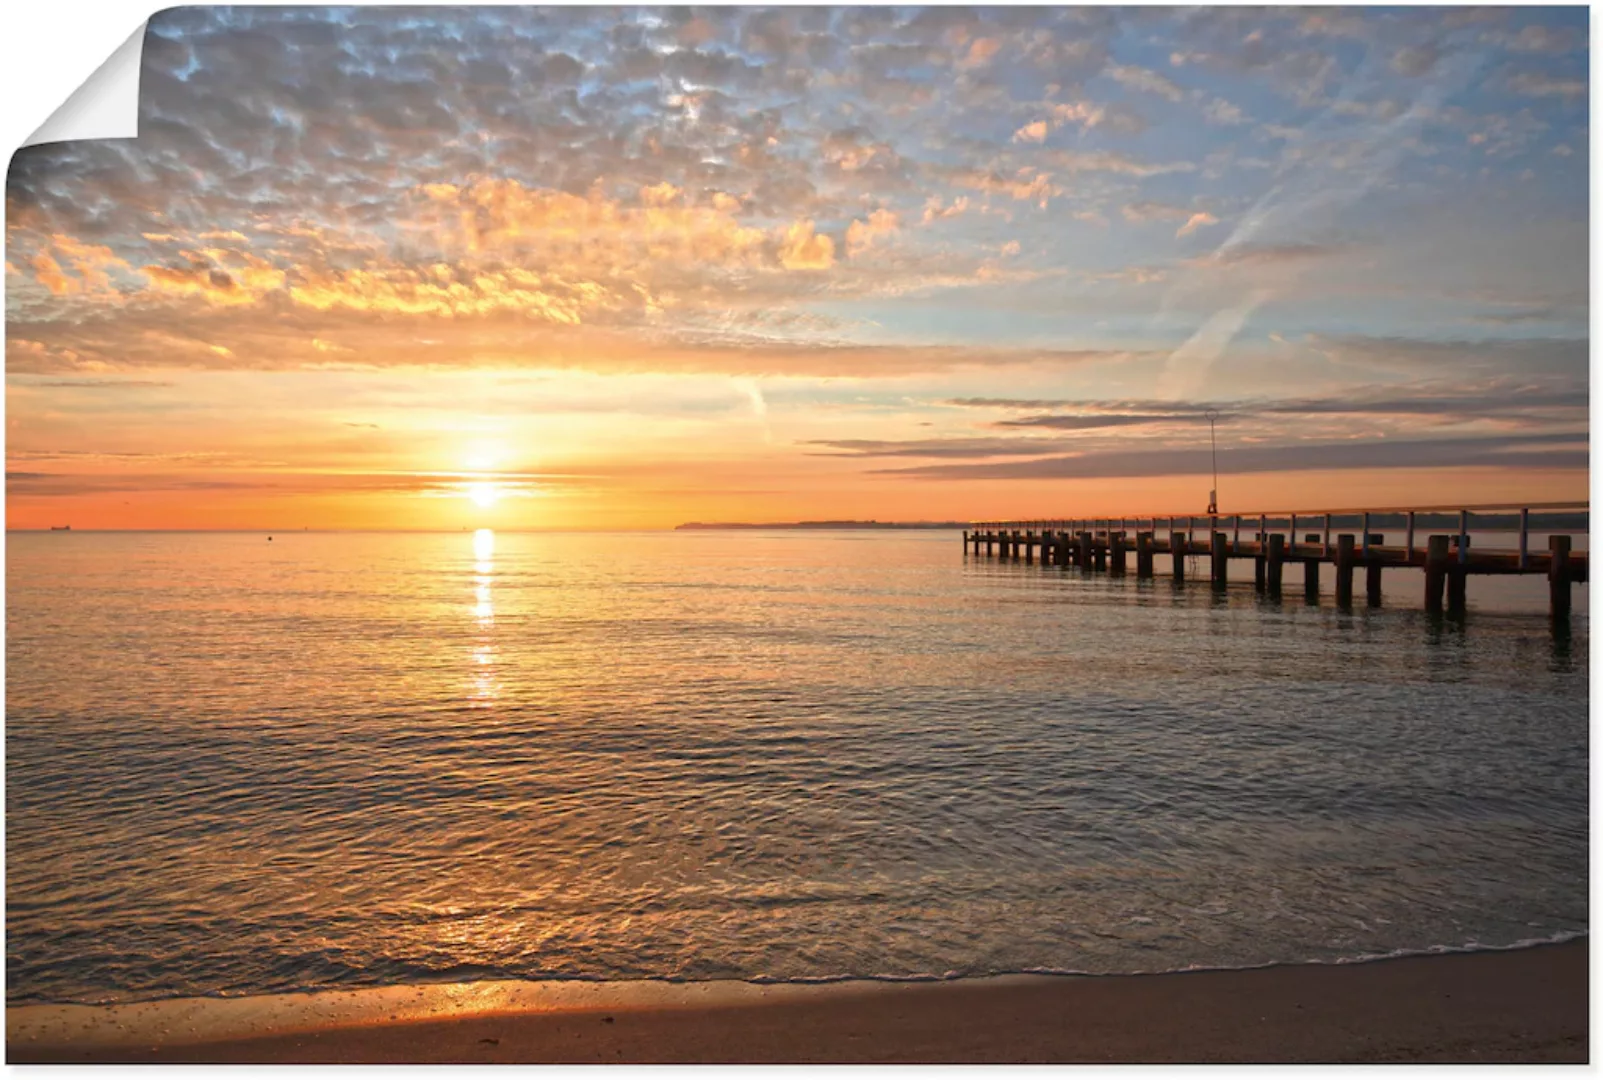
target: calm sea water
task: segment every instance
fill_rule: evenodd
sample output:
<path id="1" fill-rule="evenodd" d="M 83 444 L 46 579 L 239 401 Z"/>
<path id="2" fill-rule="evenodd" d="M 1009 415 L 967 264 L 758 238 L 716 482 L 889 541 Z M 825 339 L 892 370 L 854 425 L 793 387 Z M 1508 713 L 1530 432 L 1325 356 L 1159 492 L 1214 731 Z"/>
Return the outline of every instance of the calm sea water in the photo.
<path id="1" fill-rule="evenodd" d="M 1435 947 L 1500 946 L 1587 929 L 1588 630 L 1583 588 L 1569 638 L 1549 632 L 1543 581 L 1472 579 L 1467 619 L 1426 617 L 1418 572 L 1387 572 L 1385 607 L 1352 612 L 1256 598 L 1249 582 L 1217 598 L 1206 588 L 964 558 L 955 533 L 790 533 L 618 535 L 12 534 L 7 539 L 6 731 L 7 975 L 11 1002 L 103 1001 L 504 977 L 807 979 L 968 975 L 1037 970 L 1121 972 L 1346 958 Z"/>

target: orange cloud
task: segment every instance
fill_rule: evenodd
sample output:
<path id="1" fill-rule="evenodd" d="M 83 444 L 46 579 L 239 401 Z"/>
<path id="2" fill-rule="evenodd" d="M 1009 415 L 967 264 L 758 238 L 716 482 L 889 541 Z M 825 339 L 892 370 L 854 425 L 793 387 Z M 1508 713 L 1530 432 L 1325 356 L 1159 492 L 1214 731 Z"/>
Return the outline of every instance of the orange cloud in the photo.
<path id="1" fill-rule="evenodd" d="M 295 303 L 320 311 L 342 310 L 386 314 L 451 317 L 515 313 L 558 324 L 580 325 L 588 311 L 621 307 L 614 293 L 595 282 L 566 282 L 531 271 L 516 268 L 493 271 L 456 270 L 438 265 L 422 272 L 401 267 L 316 273 L 289 289 Z M 313 342 L 320 351 L 330 351 L 325 343 Z"/>
<path id="2" fill-rule="evenodd" d="M 893 211 L 881 208 L 876 210 L 865 220 L 854 220 L 849 226 L 846 233 L 846 249 L 849 257 L 855 257 L 871 248 L 880 238 L 892 235 L 899 230 L 900 223 L 898 215 Z"/>
<path id="3" fill-rule="evenodd" d="M 965 68 L 975 68 L 987 65 L 1000 49 L 1002 43 L 996 38 L 978 38 L 973 41 L 967 53 L 959 62 L 959 66 Z"/>
<path id="4" fill-rule="evenodd" d="M 210 248 L 180 253 L 190 262 L 183 266 L 144 266 L 138 271 L 148 279 L 150 292 L 180 297 L 197 297 L 214 306 L 230 307 L 255 303 L 268 293 L 282 289 L 286 281 L 286 274 L 264 259 L 247 252 L 236 252 Z"/>
<path id="5" fill-rule="evenodd" d="M 127 262 L 115 255 L 109 247 L 87 244 L 63 234 L 53 234 L 48 242 L 29 261 L 34 270 L 36 280 L 54 295 L 107 295 L 115 293 L 107 271 L 112 268 L 129 269 Z M 70 265 L 71 271 L 61 265 L 63 261 Z"/>
<path id="6" fill-rule="evenodd" d="M 1019 142 L 1043 142 L 1048 132 L 1048 123 L 1044 120 L 1037 120 L 1018 129 L 1012 136 L 1012 141 Z"/>
<path id="7" fill-rule="evenodd" d="M 929 225 L 935 220 L 952 218 L 962 215 L 969 208 L 969 200 L 967 196 L 959 196 L 948 206 L 943 206 L 942 199 L 938 195 L 929 197 L 925 204 L 922 220 L 923 225 Z"/>
<path id="8" fill-rule="evenodd" d="M 1051 183 L 1051 174 L 1037 171 L 1026 165 L 1017 170 L 1012 176 L 978 170 L 959 170 L 952 175 L 952 183 L 991 194 L 1005 194 L 1019 201 L 1034 201 L 1044 210 L 1051 198 L 1062 194 L 1062 188 Z"/>
<path id="9" fill-rule="evenodd" d="M 1177 230 L 1175 236 L 1179 238 L 1189 235 L 1199 228 L 1218 223 L 1218 219 L 1209 212 L 1198 212 L 1192 214 Z"/>
<path id="10" fill-rule="evenodd" d="M 827 235 L 815 234 L 813 221 L 804 220 L 793 223 L 784 233 L 779 252 L 780 263 L 787 269 L 822 270 L 830 268 L 834 262 L 834 241 Z"/>

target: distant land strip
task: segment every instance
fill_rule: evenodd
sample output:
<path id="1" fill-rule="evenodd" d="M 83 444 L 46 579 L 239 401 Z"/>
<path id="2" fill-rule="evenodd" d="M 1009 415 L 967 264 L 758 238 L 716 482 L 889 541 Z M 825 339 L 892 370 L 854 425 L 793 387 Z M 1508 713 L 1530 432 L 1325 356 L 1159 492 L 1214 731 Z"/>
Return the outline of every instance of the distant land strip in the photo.
<path id="1" fill-rule="evenodd" d="M 693 522 L 681 524 L 675 527 L 675 531 L 691 530 L 781 529 L 785 530 L 808 529 L 820 530 L 929 529 L 947 530 L 968 528 L 968 522 L 888 522 L 846 520 L 842 521 L 812 521 L 777 523 L 711 523 Z"/>

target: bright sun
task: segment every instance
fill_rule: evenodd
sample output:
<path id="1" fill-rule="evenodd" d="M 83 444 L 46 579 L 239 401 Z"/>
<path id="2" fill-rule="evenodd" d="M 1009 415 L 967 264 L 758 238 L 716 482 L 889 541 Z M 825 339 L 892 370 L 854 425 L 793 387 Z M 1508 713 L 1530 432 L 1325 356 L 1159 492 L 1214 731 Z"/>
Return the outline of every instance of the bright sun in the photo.
<path id="1" fill-rule="evenodd" d="M 466 491 L 470 499 L 478 506 L 482 508 L 489 508 L 497 502 L 501 493 L 497 485 L 490 481 L 476 481 L 466 484 Z"/>

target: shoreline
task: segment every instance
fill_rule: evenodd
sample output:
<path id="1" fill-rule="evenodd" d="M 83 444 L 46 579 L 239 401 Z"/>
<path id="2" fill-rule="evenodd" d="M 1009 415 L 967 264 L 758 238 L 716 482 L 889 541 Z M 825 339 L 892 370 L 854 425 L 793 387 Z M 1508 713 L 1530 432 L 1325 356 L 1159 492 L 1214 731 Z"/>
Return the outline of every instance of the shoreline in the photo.
<path id="1" fill-rule="evenodd" d="M 171 999 L 120 1005 L 26 1005 L 7 1008 L 7 1061 L 12 1064 L 55 1062 L 784 1062 L 1587 1061 L 1589 938 L 1560 943 L 1322 963 L 1125 975 L 1007 975 L 967 979 L 790 983 L 621 981 L 493 982 L 415 985 L 248 997 Z"/>

